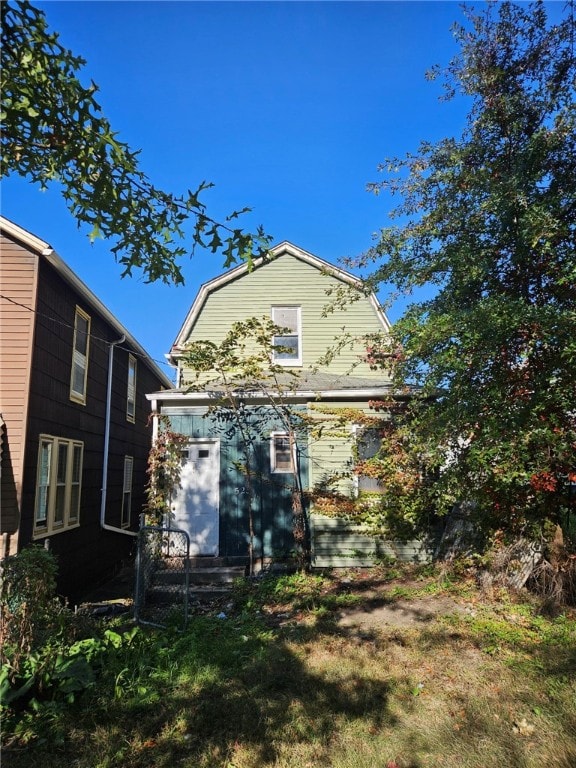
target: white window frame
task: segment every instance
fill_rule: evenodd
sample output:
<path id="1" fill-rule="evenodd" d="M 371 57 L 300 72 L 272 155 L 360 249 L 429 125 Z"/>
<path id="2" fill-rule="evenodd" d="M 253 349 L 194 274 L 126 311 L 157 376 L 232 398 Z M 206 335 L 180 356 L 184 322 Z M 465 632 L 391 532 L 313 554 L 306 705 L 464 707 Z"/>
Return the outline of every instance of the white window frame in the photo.
<path id="1" fill-rule="evenodd" d="M 123 486 L 122 500 L 121 517 L 121 526 L 124 528 L 128 528 L 131 521 L 132 495 L 133 473 L 133 466 L 134 460 L 132 456 L 126 455 L 124 459 Z"/>
<path id="2" fill-rule="evenodd" d="M 73 347 L 70 382 L 70 400 L 83 405 L 86 405 L 87 384 L 91 323 L 91 317 L 79 307 L 76 305 L 74 327 Z M 82 352 L 78 347 L 84 346 L 80 344 L 82 332 L 78 330 L 78 322 L 79 318 L 86 321 L 87 327 L 85 343 L 85 352 Z M 82 390 L 75 389 L 75 371 L 77 368 L 82 374 Z"/>
<path id="3" fill-rule="evenodd" d="M 33 538 L 39 538 L 75 528 L 80 525 L 80 510 L 84 445 L 82 441 L 73 440 L 44 434 L 40 434 L 39 441 L 35 497 Z M 62 510 L 61 519 L 56 520 L 57 506 Z M 60 461 L 65 455 L 65 462 Z"/>
<path id="4" fill-rule="evenodd" d="M 277 431 L 270 434 L 270 472 L 273 474 L 294 474 L 296 464 L 295 457 L 295 444 L 290 445 L 290 436 L 288 432 Z M 288 440 L 291 460 L 290 468 L 280 467 L 278 465 L 277 453 L 279 453 L 276 441 L 280 439 L 284 439 Z"/>
<path id="5" fill-rule="evenodd" d="M 297 356 L 293 358 L 283 358 L 278 355 L 282 354 L 273 350 L 272 355 L 272 359 L 274 363 L 282 366 L 291 367 L 302 366 L 302 327 L 301 306 L 297 305 L 272 305 L 271 310 L 271 319 L 278 327 L 284 327 L 282 322 L 278 321 L 275 315 L 275 313 L 284 310 L 292 310 L 296 311 L 296 319 L 297 325 L 296 332 L 291 334 L 285 334 L 281 336 L 274 336 L 272 340 L 273 345 L 282 346 L 281 339 L 289 336 L 297 338 Z"/>
<path id="6" fill-rule="evenodd" d="M 368 493 L 383 493 L 385 489 L 374 479 L 364 475 L 355 474 L 355 488 L 356 496 L 363 492 Z M 358 425 L 354 425 L 353 430 L 358 454 L 358 458 L 364 460 L 372 457 L 378 452 L 379 448 L 373 453 L 370 453 L 370 456 L 361 456 L 362 451 L 360 445 L 367 433 L 371 431 L 377 431 L 377 428 L 364 428 Z M 360 487 L 363 485 L 367 487 Z"/>
<path id="7" fill-rule="evenodd" d="M 137 361 L 136 357 L 129 353 L 128 360 L 127 395 L 126 410 L 126 420 L 132 423 L 135 423 L 136 411 L 136 399 L 137 377 Z"/>

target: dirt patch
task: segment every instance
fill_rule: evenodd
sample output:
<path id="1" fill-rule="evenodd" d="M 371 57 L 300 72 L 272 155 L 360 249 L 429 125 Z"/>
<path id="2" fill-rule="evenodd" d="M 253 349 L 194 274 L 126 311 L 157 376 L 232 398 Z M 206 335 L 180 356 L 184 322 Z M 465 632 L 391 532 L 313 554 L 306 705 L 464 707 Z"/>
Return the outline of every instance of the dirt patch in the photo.
<path id="1" fill-rule="evenodd" d="M 439 616 L 460 613 L 467 613 L 466 608 L 446 596 L 430 596 L 432 597 L 409 599 L 400 599 L 393 602 L 367 607 L 347 609 L 341 612 L 338 625 L 342 627 L 352 627 L 364 630 L 382 629 L 388 627 L 407 627 L 430 622 Z"/>

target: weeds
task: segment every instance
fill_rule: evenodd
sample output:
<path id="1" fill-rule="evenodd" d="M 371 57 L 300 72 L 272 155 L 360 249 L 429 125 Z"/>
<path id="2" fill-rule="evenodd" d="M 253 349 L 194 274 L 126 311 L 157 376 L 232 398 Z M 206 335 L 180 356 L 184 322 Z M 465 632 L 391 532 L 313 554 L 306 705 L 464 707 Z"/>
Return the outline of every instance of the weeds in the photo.
<path id="1" fill-rule="evenodd" d="M 220 606 L 211 614 L 193 617 L 186 632 L 111 628 L 69 645 L 67 659 L 83 658 L 95 675 L 81 691 L 75 691 L 72 707 L 59 694 L 11 715 L 11 744 L 25 751 L 7 750 L 11 768 L 56 768 L 67 763 L 82 768 L 251 768 L 330 765 L 334 768 L 371 768 L 376 765 L 460 768 L 480 768 L 493 764 L 534 768 L 544 764 L 559 767 L 573 765 L 576 754 L 575 670 L 575 623 L 570 613 L 552 619 L 504 593 L 487 604 L 467 583 L 440 580 L 436 572 L 417 575 L 414 569 L 404 571 L 401 583 L 389 583 L 386 572 L 350 571 L 344 574 L 270 576 L 237 584 L 223 617 Z M 439 596 L 466 601 L 467 612 L 407 627 L 357 630 L 339 625 L 340 613 L 360 606 L 368 614 L 401 598 L 406 601 L 418 594 L 432 600 Z"/>

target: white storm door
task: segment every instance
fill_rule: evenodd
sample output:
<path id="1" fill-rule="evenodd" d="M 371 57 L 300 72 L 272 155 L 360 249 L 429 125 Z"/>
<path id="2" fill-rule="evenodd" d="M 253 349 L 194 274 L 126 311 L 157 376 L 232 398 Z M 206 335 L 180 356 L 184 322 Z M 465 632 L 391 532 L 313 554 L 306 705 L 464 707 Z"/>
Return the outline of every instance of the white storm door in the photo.
<path id="1" fill-rule="evenodd" d="M 182 450 L 181 483 L 175 494 L 172 510 L 173 514 L 173 525 L 187 532 L 190 538 L 190 554 L 217 556 L 219 540 L 219 486 L 220 448 L 218 440 L 198 440 L 190 443 L 188 447 Z"/>

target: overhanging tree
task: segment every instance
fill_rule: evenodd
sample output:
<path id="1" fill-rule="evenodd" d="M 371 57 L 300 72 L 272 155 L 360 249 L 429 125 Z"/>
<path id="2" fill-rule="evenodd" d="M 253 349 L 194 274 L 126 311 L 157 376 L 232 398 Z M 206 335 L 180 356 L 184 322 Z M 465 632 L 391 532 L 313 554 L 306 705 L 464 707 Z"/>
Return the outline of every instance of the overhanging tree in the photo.
<path id="1" fill-rule="evenodd" d="M 391 283 L 407 294 L 426 285 L 436 288 L 433 298 L 414 301 L 373 358 L 393 370 L 397 385 L 408 382 L 421 388 L 423 399 L 414 403 L 409 422 L 419 454 L 439 468 L 444 510 L 457 500 L 470 500 L 486 526 L 524 530 L 529 522 L 562 521 L 569 501 L 570 481 L 576 480 L 576 186 L 575 25 L 573 2 L 566 6 L 561 22 L 550 26 L 542 2 L 527 6 L 500 2 L 479 15 L 466 11 L 468 24 L 453 29 L 462 50 L 445 71 L 446 98 L 462 95 L 472 102 L 463 136 L 421 145 L 417 154 L 387 161 L 381 168 L 387 178 L 369 186 L 376 192 L 387 190 L 401 198 L 392 214 L 400 223 L 382 230 L 377 244 L 365 255 L 364 264 L 376 262 L 372 284 Z"/>
<path id="2" fill-rule="evenodd" d="M 128 276 L 134 268 L 141 269 L 147 281 L 183 282 L 179 261 L 198 246 L 223 254 L 226 267 L 238 260 L 250 260 L 266 253 L 270 241 L 260 226 L 254 235 L 234 226 L 234 220 L 249 209 L 231 213 L 222 223 L 212 219 L 200 195 L 212 184 L 204 182 L 195 190 L 178 195 L 157 188 L 141 169 L 137 152 L 118 139 L 96 100 L 97 87 L 93 82 L 84 86 L 77 77 L 86 61 L 61 45 L 58 35 L 50 30 L 44 14 L 25 0 L 3 2 L 1 24 L 1 72 L 0 76 L 2 136 L 1 177 L 16 173 L 45 188 L 52 183 L 58 183 L 67 205 L 79 225 L 88 225 L 90 239 L 101 237 L 113 241 L 112 251 Z M 191 245 L 184 246 L 186 223 L 191 227 Z"/>
<path id="3" fill-rule="evenodd" d="M 296 386 L 298 374 L 272 361 L 274 351 L 288 351 L 283 346 L 274 344 L 273 339 L 286 333 L 289 329 L 278 326 L 269 318 L 253 317 L 233 323 L 220 343 L 209 340 L 198 340 L 188 344 L 183 357 L 188 367 L 195 372 L 195 380 L 186 383 L 189 389 L 212 393 L 212 399 L 207 414 L 228 440 L 236 442 L 241 459 L 237 467 L 245 479 L 245 501 L 248 520 L 248 548 L 250 573 L 254 573 L 255 557 L 255 480 L 263 480 L 257 458 L 258 446 L 270 438 L 270 424 L 276 422 L 287 435 L 294 464 L 290 486 L 295 557 L 300 568 L 305 568 L 309 560 L 297 439 L 299 434 L 305 427 L 305 414 L 290 402 L 290 393 Z"/>

